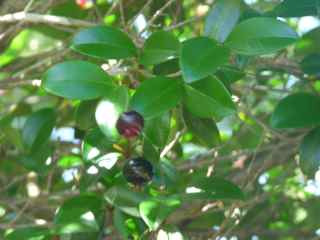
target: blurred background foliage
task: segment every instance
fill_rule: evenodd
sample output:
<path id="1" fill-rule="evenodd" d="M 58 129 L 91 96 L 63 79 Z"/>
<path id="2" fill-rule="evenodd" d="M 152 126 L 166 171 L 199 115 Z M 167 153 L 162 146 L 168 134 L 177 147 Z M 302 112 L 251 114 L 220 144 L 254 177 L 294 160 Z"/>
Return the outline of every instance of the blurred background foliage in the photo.
<path id="1" fill-rule="evenodd" d="M 261 16 L 276 17 L 289 24 L 299 35 L 299 39 L 292 45 L 273 54 L 253 57 L 237 54 L 232 55 L 232 67 L 220 68 L 216 75 L 230 92 L 237 107 L 237 113 L 217 121 L 217 125 L 221 139 L 208 143 L 207 138 L 212 139 L 210 123 L 198 129 L 200 123 L 184 114 L 186 129 L 181 129 L 181 109 L 172 110 L 171 116 L 163 116 L 155 122 L 147 122 L 146 126 L 160 131 L 151 134 L 168 136 L 172 140 L 179 131 L 179 140 L 157 167 L 158 174 L 156 179 L 142 191 L 134 190 L 124 184 L 120 171 L 121 164 L 111 164 L 122 158 L 116 149 L 110 150 L 110 143 L 97 127 L 94 115 L 98 101 L 67 100 L 47 93 L 40 85 L 45 71 L 54 64 L 71 59 L 89 60 L 100 65 L 121 84 L 131 86 L 149 77 L 146 72 L 158 74 L 173 74 L 180 70 L 175 59 L 150 67 L 141 68 L 139 63 L 128 60 L 122 62 L 106 61 L 77 54 L 69 49 L 72 37 L 85 26 L 80 24 L 61 25 L 52 23 L 34 23 L 26 21 L 7 23 L 0 22 L 0 233 L 10 240 L 60 239 L 51 232 L 54 224 L 54 233 L 65 239 L 215 239 L 224 240 L 249 239 L 256 240 L 279 239 L 283 240 L 320 239 L 320 173 L 307 176 L 300 171 L 298 150 L 302 139 L 311 128 L 276 130 L 270 127 L 270 117 L 279 101 L 290 94 L 298 92 L 310 92 L 319 96 L 320 86 L 320 30 L 319 11 L 320 3 L 316 0 L 247 0 L 240 3 L 239 21 Z M 66 0 L 46 1 L 2 0 L 0 4 L 1 15 L 22 11 L 43 14 L 47 14 L 117 27 L 128 33 L 138 47 L 142 47 L 146 37 L 156 30 L 169 30 L 181 41 L 204 34 L 216 20 L 215 5 L 226 1 L 200 0 L 176 0 L 162 11 L 147 29 L 143 28 L 169 0 L 99 0 L 95 2 Z M 168 218 L 159 231 L 148 233 L 146 223 L 136 216 L 136 205 L 145 198 L 144 194 L 159 196 L 159 186 L 165 184 L 168 195 L 173 197 L 189 178 L 207 174 L 228 179 L 238 185 L 246 195 L 243 201 L 197 200 L 184 204 Z M 153 149 L 146 141 L 142 147 L 146 156 L 153 161 L 158 161 L 159 149 Z M 96 192 L 106 196 L 107 210 L 101 210 L 102 199 L 87 193 Z M 76 222 L 80 215 L 89 211 L 97 222 L 90 221 L 91 216 Z M 163 201 L 160 209 L 172 207 L 174 199 Z M 235 12 L 222 17 L 231 22 Z M 74 233 L 74 225 L 86 233 Z M 81 193 L 82 199 L 68 199 Z M 121 140 L 118 145 L 126 147 L 127 142 Z M 99 221 L 103 221 L 105 225 L 101 231 Z M 168 143 L 159 140 L 162 147 Z M 82 206 L 80 211 L 74 204 Z"/>

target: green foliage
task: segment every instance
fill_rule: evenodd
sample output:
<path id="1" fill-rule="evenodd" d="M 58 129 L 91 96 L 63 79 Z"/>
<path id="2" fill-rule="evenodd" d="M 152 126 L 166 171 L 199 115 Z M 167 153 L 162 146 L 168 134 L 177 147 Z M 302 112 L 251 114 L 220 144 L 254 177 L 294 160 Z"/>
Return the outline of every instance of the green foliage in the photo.
<path id="1" fill-rule="evenodd" d="M 187 83 L 191 83 L 197 81 L 210 75 L 216 72 L 217 69 L 228 62 L 229 55 L 229 51 L 227 48 L 220 46 L 216 42 L 209 38 L 205 37 L 197 37 L 183 42 L 181 53 L 180 64 L 184 80 Z"/>
<path id="2" fill-rule="evenodd" d="M 253 234 L 262 239 L 315 239 L 318 226 L 319 205 L 316 197 L 319 193 L 320 105 L 319 54 L 320 28 L 317 27 L 300 37 L 302 16 L 318 16 L 319 0 L 254 1 L 249 5 L 240 0 L 192 1 L 99 1 L 30 1 L 30 6 L 10 5 L 10 12 L 22 12 L 25 19 L 13 27 L 12 22 L 18 20 L 2 16 L 6 3 L 0 8 L 0 67 L 0 206 L 0 234 L 7 240 L 90 240 L 125 239 L 129 240 L 162 239 L 174 240 L 227 238 L 252 239 Z M 152 166 L 150 182 L 137 186 L 127 181 L 123 166 L 135 158 L 145 158 Z M 117 120 L 126 111 L 137 111 L 143 118 L 142 122 L 133 122 L 127 131 L 143 130 L 130 139 L 117 131 Z M 145 178 L 145 172 L 132 164 L 132 174 Z M 3 19 L 7 20 L 8 28 L 2 26 Z"/>
<path id="3" fill-rule="evenodd" d="M 220 0 L 215 2 L 208 15 L 205 24 L 205 35 L 210 37 L 214 39 L 219 42 L 224 42 L 238 21 L 241 14 L 241 0 L 234 0 L 226 1 Z"/>
<path id="4" fill-rule="evenodd" d="M 313 16 L 318 14 L 320 4 L 318 0 L 298 0 L 300 1 L 294 0 L 284 0 L 284 1 L 276 6 L 270 13 L 270 15 L 274 16 L 285 17 L 296 17 L 309 16 Z"/>
<path id="5" fill-rule="evenodd" d="M 43 85 L 44 89 L 50 93 L 66 98 L 70 99 L 74 99 L 87 100 L 96 98 L 107 95 L 109 93 L 115 88 L 112 81 L 108 75 L 98 66 L 89 62 L 81 61 L 75 60 L 77 61 L 69 61 L 57 64 L 48 70 L 45 74 L 43 78 L 44 80 Z"/>
<path id="6" fill-rule="evenodd" d="M 169 59 L 177 56 L 179 52 L 180 44 L 179 40 L 173 35 L 169 32 L 160 31 L 152 34 L 145 42 L 143 49 L 143 51 L 140 58 L 140 63 L 146 65 L 158 64 L 163 62 Z"/>
<path id="7" fill-rule="evenodd" d="M 301 169 L 307 177 L 313 178 L 318 170 L 320 166 L 319 151 L 319 144 L 320 132 L 319 128 L 316 128 L 309 133 L 305 136 L 300 147 L 300 158 L 299 162 Z"/>
<path id="8" fill-rule="evenodd" d="M 230 47 L 233 50 L 240 54 L 249 55 L 256 55 L 269 54 L 284 48 L 293 43 L 297 40 L 298 36 L 287 24 L 272 18 L 268 18 L 261 17 L 257 18 L 251 18 L 240 23 L 236 26 L 229 36 L 226 41 L 226 45 Z"/>
<path id="9" fill-rule="evenodd" d="M 99 231 L 102 222 L 104 217 L 104 209 L 102 199 L 96 196 L 92 195 L 85 195 L 81 196 L 78 196 L 67 200 L 59 209 L 55 216 L 54 223 L 55 232 L 62 234 L 69 234 L 83 232 L 95 232 Z"/>
<path id="10" fill-rule="evenodd" d="M 130 104 L 131 108 L 135 110 L 141 114 L 146 119 L 154 117 L 166 112 L 174 107 L 178 104 L 181 99 L 182 95 L 182 82 L 178 79 L 173 79 L 161 77 L 157 77 L 151 79 L 145 80 L 138 88 L 132 99 Z M 156 89 L 157 93 L 155 95 L 154 90 Z"/>
<path id="11" fill-rule="evenodd" d="M 91 28 L 87 29 L 80 32 L 73 38 L 72 45 L 72 49 L 81 53 L 94 57 L 102 58 L 107 59 L 120 59 L 130 57 L 136 55 L 136 49 L 133 43 L 129 37 L 124 33 L 118 29 L 104 26 L 98 26 Z"/>
<path id="12" fill-rule="evenodd" d="M 275 109 L 273 114 L 271 118 L 271 125 L 276 128 L 296 128 L 311 127 L 320 123 L 320 115 L 318 111 L 318 107 L 320 103 L 320 99 L 318 96 L 307 93 L 297 93 L 289 96 L 281 100 Z"/>
<path id="13" fill-rule="evenodd" d="M 228 91 L 224 86 L 217 78 L 211 77 L 206 78 L 189 85 L 185 85 L 185 94 L 184 101 L 187 109 L 195 115 L 199 117 L 212 117 L 219 120 L 234 113 L 235 111 L 235 107 L 233 103 L 230 95 Z M 198 106 L 202 106 L 201 108 Z"/>

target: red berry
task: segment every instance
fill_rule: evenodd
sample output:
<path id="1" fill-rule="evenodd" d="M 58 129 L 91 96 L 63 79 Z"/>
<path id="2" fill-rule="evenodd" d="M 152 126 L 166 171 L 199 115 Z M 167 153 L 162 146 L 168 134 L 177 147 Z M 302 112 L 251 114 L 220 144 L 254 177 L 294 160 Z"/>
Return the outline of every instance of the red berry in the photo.
<path id="1" fill-rule="evenodd" d="M 121 114 L 118 120 L 117 119 L 116 127 L 120 135 L 121 135 L 129 139 L 129 138 L 133 138 L 138 136 L 142 130 L 144 125 L 144 120 L 143 118 L 138 112 L 134 111 L 129 111 L 122 114 Z"/>
<path id="2" fill-rule="evenodd" d="M 123 174 L 127 181 L 137 186 L 140 186 L 152 180 L 153 174 L 153 168 L 152 164 L 148 161 L 141 157 L 136 157 L 138 158 L 131 159 L 126 162 L 123 169 Z"/>

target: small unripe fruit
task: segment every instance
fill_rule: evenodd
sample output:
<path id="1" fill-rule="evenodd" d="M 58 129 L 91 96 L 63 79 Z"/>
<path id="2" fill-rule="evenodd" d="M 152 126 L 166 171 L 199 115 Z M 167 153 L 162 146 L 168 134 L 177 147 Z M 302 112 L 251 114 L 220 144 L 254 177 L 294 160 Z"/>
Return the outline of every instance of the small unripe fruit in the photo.
<path id="1" fill-rule="evenodd" d="M 142 130 L 144 125 L 144 120 L 143 118 L 138 112 L 134 111 L 129 111 L 121 114 L 118 120 L 117 119 L 116 127 L 120 135 L 124 136 L 126 138 L 133 138 L 138 136 Z"/>
<path id="2" fill-rule="evenodd" d="M 131 159 L 126 162 L 123 168 L 123 174 L 127 181 L 132 184 L 138 186 L 144 185 L 145 184 L 151 181 L 153 177 L 153 168 L 152 164 L 148 161 L 141 157 L 136 157 L 138 158 Z"/>

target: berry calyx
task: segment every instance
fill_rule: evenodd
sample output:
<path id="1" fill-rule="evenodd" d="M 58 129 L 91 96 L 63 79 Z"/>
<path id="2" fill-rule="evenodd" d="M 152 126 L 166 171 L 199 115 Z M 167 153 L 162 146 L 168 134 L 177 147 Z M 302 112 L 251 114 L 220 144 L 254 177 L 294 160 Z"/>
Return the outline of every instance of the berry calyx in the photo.
<path id="1" fill-rule="evenodd" d="M 153 177 L 153 167 L 151 163 L 142 157 L 136 157 L 138 158 L 131 159 L 126 162 L 123 168 L 123 174 L 126 180 L 130 183 L 134 185 L 139 186 L 143 185 L 151 181 Z"/>
<path id="2" fill-rule="evenodd" d="M 134 111 L 129 111 L 121 114 L 118 120 L 117 119 L 116 127 L 120 135 L 124 136 L 126 138 L 133 138 L 138 136 L 142 130 L 144 125 L 144 120 L 143 118 L 138 112 Z"/>

